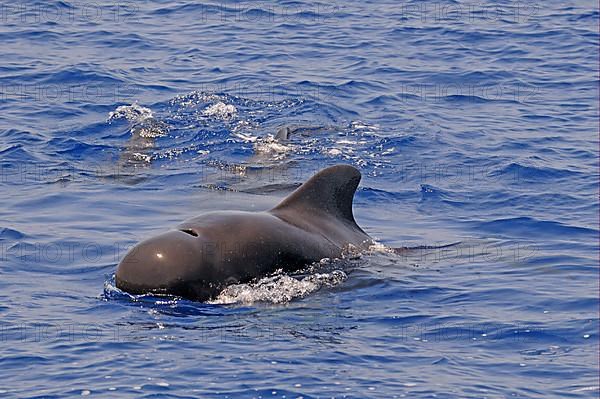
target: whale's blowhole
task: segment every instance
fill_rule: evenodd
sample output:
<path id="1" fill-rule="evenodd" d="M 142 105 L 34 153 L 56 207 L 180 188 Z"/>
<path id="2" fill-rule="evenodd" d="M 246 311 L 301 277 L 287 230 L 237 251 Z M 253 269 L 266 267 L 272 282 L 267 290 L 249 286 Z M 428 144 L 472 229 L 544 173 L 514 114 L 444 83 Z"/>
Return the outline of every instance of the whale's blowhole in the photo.
<path id="1" fill-rule="evenodd" d="M 190 235 L 194 237 L 198 237 L 200 235 L 197 232 L 192 229 L 181 229 L 180 231 Z"/>

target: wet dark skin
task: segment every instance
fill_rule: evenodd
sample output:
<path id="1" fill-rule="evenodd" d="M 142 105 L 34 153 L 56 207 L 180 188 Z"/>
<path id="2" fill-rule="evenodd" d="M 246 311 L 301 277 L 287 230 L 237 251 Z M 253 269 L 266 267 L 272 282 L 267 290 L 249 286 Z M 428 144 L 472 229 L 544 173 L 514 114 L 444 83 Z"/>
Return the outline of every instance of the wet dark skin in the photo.
<path id="1" fill-rule="evenodd" d="M 355 222 L 352 211 L 352 200 L 361 178 L 360 172 L 350 165 L 336 165 L 320 171 L 271 210 L 263 212 L 224 211 L 207 213 L 185 221 L 174 229 L 141 242 L 129 251 L 118 265 L 116 273 L 116 284 L 119 289 L 134 294 L 152 293 L 176 295 L 194 300 L 204 301 L 212 298 L 229 284 L 247 282 L 280 269 L 294 271 L 324 258 L 339 258 L 350 245 L 363 250 L 374 242 Z"/>

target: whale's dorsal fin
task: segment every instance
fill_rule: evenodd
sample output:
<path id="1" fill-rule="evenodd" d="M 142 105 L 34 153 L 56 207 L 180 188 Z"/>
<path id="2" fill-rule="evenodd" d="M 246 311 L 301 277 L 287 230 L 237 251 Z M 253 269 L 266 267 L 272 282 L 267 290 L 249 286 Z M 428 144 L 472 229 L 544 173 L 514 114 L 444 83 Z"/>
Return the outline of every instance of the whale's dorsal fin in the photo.
<path id="1" fill-rule="evenodd" d="M 275 139 L 281 141 L 285 141 L 289 139 L 289 137 L 292 133 L 292 128 L 288 127 L 282 127 L 280 128 L 279 128 L 275 136 Z"/>
<path id="2" fill-rule="evenodd" d="M 327 213 L 356 225 L 352 210 L 353 197 L 356 190 L 361 179 L 361 174 L 357 169 L 349 165 L 335 165 L 319 172 L 303 184 L 274 208 L 270 211 L 274 213 L 289 210 L 300 210 L 304 212 L 312 212 L 316 213 L 323 212 Z"/>

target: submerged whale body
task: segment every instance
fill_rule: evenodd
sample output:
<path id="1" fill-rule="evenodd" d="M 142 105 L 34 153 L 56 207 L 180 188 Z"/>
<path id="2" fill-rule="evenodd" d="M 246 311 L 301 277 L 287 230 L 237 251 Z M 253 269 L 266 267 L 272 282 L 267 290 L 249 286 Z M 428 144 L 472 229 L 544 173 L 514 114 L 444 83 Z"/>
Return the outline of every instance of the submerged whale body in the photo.
<path id="1" fill-rule="evenodd" d="M 322 170 L 297 189 L 274 208 L 265 212 L 224 211 L 207 213 L 185 221 L 174 229 L 139 243 L 128 252 L 118 266 L 115 277 L 117 288 L 133 294 L 149 293 L 174 295 L 201 301 L 214 297 L 229 284 L 247 282 L 278 270 L 293 271 L 324 258 L 339 258 L 350 245 L 360 248 L 368 247 L 374 242 L 355 222 L 352 210 L 352 200 L 362 175 L 356 168 L 346 165 L 337 165 Z"/>

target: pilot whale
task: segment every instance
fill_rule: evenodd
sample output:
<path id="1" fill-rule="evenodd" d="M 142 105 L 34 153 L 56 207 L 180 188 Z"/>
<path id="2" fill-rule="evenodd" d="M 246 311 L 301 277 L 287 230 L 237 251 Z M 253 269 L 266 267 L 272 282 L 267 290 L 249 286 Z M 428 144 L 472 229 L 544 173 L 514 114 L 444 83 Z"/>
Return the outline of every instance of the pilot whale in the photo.
<path id="1" fill-rule="evenodd" d="M 371 237 L 358 226 L 354 218 L 352 208 L 353 198 L 361 178 L 360 172 L 350 165 L 336 165 L 320 171 L 298 188 L 271 210 L 262 212 L 224 211 L 206 213 L 185 221 L 174 229 L 141 242 L 136 245 L 126 254 L 117 267 L 115 278 L 117 288 L 132 294 L 168 294 L 201 301 L 213 298 L 228 285 L 250 281 L 281 269 L 285 271 L 296 271 L 307 265 L 325 258 L 339 258 L 351 247 L 364 250 L 374 243 Z"/>

